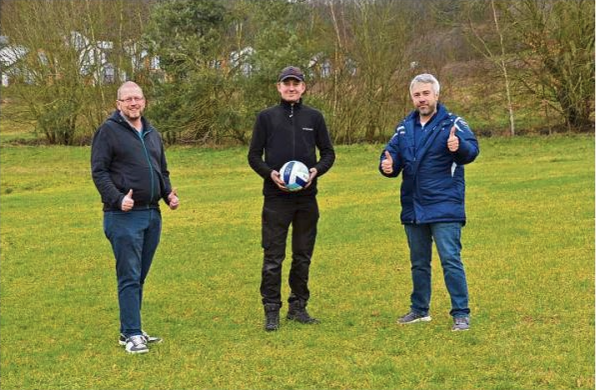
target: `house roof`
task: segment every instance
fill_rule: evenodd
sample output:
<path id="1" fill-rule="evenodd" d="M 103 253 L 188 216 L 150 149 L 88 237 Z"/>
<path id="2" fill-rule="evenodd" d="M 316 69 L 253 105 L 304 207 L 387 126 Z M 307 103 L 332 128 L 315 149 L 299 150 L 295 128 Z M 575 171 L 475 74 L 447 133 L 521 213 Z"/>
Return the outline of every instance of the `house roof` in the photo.
<path id="1" fill-rule="evenodd" d="M 29 50 L 22 46 L 6 46 L 0 50 L 0 64 L 4 67 L 9 67 L 16 63 L 16 62 L 27 54 Z"/>

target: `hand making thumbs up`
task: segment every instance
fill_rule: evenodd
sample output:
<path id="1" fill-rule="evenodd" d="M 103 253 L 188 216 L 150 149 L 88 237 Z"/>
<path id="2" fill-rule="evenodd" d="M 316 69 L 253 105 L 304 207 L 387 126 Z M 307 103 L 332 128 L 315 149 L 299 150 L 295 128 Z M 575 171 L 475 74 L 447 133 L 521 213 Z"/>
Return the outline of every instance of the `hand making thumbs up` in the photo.
<path id="1" fill-rule="evenodd" d="M 393 159 L 390 154 L 386 149 L 384 153 L 386 158 L 382 161 L 381 166 L 382 171 L 386 174 L 390 174 L 393 173 Z"/>
<path id="2" fill-rule="evenodd" d="M 126 212 L 131 210 L 134 206 L 134 201 L 132 198 L 133 194 L 133 190 L 131 188 L 129 191 L 122 200 L 121 209 Z"/>
<path id="3" fill-rule="evenodd" d="M 448 140 L 447 141 L 447 146 L 450 152 L 456 152 L 459 148 L 459 138 L 455 135 L 456 131 L 456 127 L 454 125 L 451 129 Z"/>

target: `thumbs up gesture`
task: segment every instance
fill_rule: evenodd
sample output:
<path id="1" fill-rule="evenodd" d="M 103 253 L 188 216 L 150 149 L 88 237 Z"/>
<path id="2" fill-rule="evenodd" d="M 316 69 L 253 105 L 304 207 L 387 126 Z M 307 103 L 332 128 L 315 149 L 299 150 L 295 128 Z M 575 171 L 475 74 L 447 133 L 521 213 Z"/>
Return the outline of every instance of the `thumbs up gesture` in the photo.
<path id="1" fill-rule="evenodd" d="M 386 174 L 390 174 L 393 173 L 393 159 L 389 152 L 386 149 L 384 153 L 385 154 L 385 158 L 381 163 L 381 167 L 382 171 Z"/>
<path id="2" fill-rule="evenodd" d="M 455 135 L 456 129 L 455 125 L 450 129 L 450 133 L 447 142 L 447 146 L 450 152 L 456 152 L 459 148 L 459 138 Z"/>
<path id="3" fill-rule="evenodd" d="M 168 205 L 171 210 L 176 210 L 179 206 L 179 199 L 177 195 L 177 190 L 175 187 L 168 196 L 169 203 Z"/>
<path id="4" fill-rule="evenodd" d="M 133 194 L 133 190 L 131 189 L 130 189 L 123 199 L 121 205 L 121 210 L 126 212 L 131 210 L 134 206 L 134 201 L 132 198 Z"/>

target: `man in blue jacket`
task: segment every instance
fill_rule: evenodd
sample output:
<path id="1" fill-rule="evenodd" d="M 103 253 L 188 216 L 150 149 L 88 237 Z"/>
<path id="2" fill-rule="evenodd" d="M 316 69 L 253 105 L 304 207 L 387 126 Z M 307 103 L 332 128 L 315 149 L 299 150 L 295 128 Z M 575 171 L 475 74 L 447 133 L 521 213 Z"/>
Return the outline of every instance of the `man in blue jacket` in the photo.
<path id="1" fill-rule="evenodd" d="M 141 327 L 141 310 L 144 284 L 160 239 L 161 229 L 161 218 L 159 202 L 162 198 L 172 211 L 178 208 L 179 200 L 171 185 L 162 140 L 159 134 L 142 116 L 145 106 L 145 99 L 141 88 L 135 82 L 125 82 L 118 90 L 117 110 L 102 124 L 93 137 L 91 153 L 91 164 L 93 180 L 101 196 L 104 214 L 104 233 L 110 242 L 115 256 L 120 314 L 120 333 L 119 344 L 124 346 L 127 353 L 148 353 L 147 343 L 161 343 L 161 338 L 148 335 Z"/>
<path id="2" fill-rule="evenodd" d="M 290 295 L 288 299 L 289 306 L 287 318 L 305 324 L 311 324 L 319 321 L 310 316 L 306 309 L 310 294 L 308 286 L 309 269 L 316 239 L 319 211 L 316 197 L 317 191 L 317 179 L 330 169 L 335 159 L 335 154 L 323 116 L 320 112 L 302 103 L 302 96 L 306 89 L 304 74 L 298 67 L 290 66 L 283 69 L 278 77 L 277 89 L 282 100 L 279 104 L 262 111 L 257 116 L 248 155 L 248 162 L 252 169 L 264 179 L 263 186 L 264 203 L 262 213 L 262 245 L 264 253 L 260 291 L 265 312 L 265 331 L 276 331 L 279 326 L 279 312 L 282 304 L 281 297 L 281 281 L 282 263 L 285 257 L 287 233 L 292 224 L 292 263 L 289 275 Z M 305 188 L 297 192 L 291 192 L 286 188 L 279 171 L 283 164 L 291 160 L 299 160 L 309 168 L 310 178 Z M 317 148 L 321 156 L 317 160 Z"/>
<path id="3" fill-rule="evenodd" d="M 405 324 L 430 321 L 429 309 L 431 296 L 431 266 L 432 244 L 434 240 L 442 265 L 445 283 L 451 298 L 451 315 L 454 320 L 452 331 L 468 330 L 470 326 L 470 314 L 467 281 L 461 257 L 461 230 L 466 221 L 464 196 L 465 192 L 464 165 L 473 162 L 479 152 L 478 142 L 466 122 L 461 118 L 448 112 L 446 108 L 438 102 L 440 86 L 435 77 L 429 74 L 422 74 L 415 77 L 410 84 L 410 94 L 415 108 L 397 127 L 394 134 L 381 155 L 379 169 L 385 177 L 396 177 L 402 172 L 401 197 L 401 221 L 404 225 L 410 251 L 411 269 L 413 284 L 410 312 L 398 319 L 398 323 Z"/>

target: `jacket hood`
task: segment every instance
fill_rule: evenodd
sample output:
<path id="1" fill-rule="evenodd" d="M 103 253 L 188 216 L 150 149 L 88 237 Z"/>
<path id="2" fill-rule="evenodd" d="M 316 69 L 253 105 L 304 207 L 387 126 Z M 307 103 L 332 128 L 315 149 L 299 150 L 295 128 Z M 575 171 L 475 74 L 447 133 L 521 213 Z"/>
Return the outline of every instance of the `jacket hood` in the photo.
<path id="1" fill-rule="evenodd" d="M 115 110 L 110 116 L 110 117 L 106 120 L 115 122 L 120 125 L 128 128 L 132 128 L 128 121 L 124 118 L 119 110 Z M 153 129 L 151 124 L 150 122 L 146 120 L 144 116 L 142 116 L 141 119 L 143 125 L 143 129 L 145 129 L 145 133 L 146 132 Z"/>

